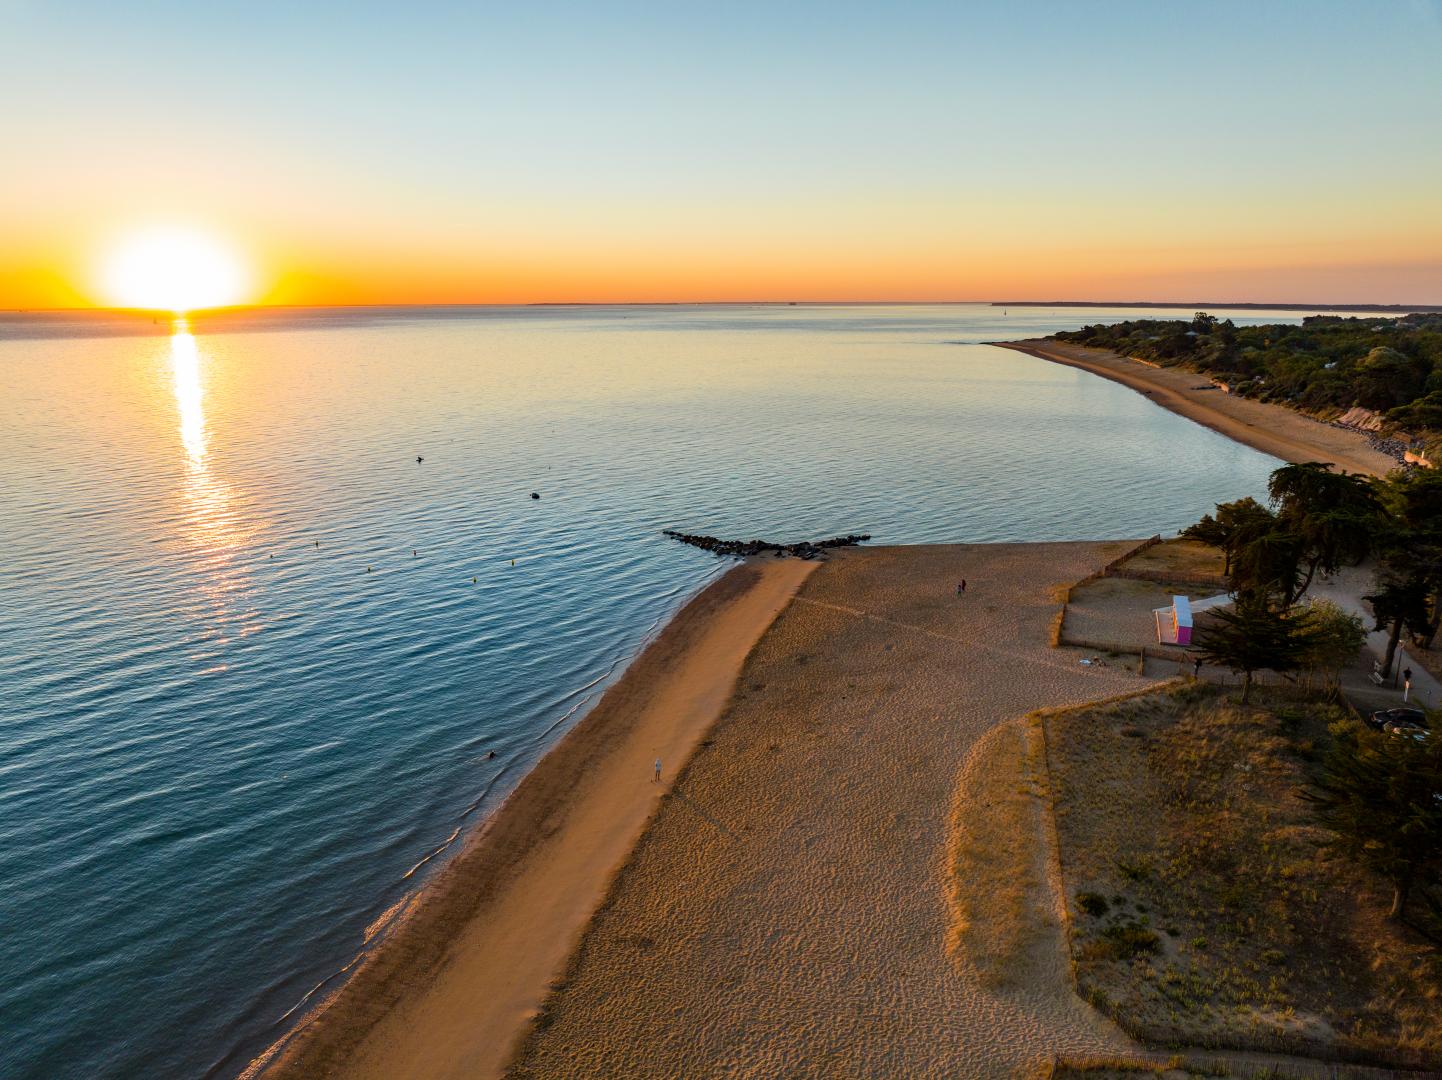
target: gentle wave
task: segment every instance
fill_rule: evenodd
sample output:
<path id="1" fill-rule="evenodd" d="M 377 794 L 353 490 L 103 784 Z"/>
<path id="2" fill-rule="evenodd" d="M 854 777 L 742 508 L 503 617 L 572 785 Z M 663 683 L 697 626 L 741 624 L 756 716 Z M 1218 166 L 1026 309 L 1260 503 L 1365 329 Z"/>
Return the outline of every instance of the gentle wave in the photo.
<path id="1" fill-rule="evenodd" d="M 670 614 L 726 564 L 661 538 L 661 529 L 786 540 L 868 531 L 881 543 L 1128 537 L 1180 528 L 1219 499 L 1261 493 L 1272 461 L 1088 374 L 975 343 L 1105 319 L 1106 313 L 1036 309 L 1005 315 L 985 306 L 390 310 L 233 314 L 198 323 L 192 352 L 125 316 L 0 319 L 0 578 L 7 689 L 0 718 L 0 1011 L 8 1022 L 0 1073 L 16 1077 L 236 1074 L 357 961 L 430 875 L 613 681 Z"/>

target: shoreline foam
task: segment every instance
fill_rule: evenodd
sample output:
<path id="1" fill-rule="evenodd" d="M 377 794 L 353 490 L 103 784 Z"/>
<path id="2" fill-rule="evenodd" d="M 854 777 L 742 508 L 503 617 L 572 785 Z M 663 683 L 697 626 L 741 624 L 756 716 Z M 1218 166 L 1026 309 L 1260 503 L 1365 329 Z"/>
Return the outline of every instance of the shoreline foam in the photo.
<path id="1" fill-rule="evenodd" d="M 746 656 L 817 563 L 786 560 L 746 562 L 714 581 L 682 608 L 581 722 L 550 750 L 435 879 L 408 902 L 398 924 L 331 996 L 248 1071 L 269 1076 L 489 1075 L 498 1071 L 570 954 L 573 942 L 606 894 L 611 877 L 629 854 L 675 774 L 725 706 Z M 651 784 L 651 762 L 661 757 L 666 782 Z"/>
<path id="2" fill-rule="evenodd" d="M 1045 339 L 990 342 L 990 344 L 1090 372 L 1138 391 L 1160 406 L 1248 446 L 1288 462 L 1327 461 L 1347 471 L 1381 477 L 1399 466 L 1395 460 L 1371 447 L 1365 435 L 1342 430 L 1285 407 L 1238 397 L 1213 389 L 1195 389 L 1207 376 L 1174 368 L 1160 368 L 1132 360 L 1114 352 Z"/>

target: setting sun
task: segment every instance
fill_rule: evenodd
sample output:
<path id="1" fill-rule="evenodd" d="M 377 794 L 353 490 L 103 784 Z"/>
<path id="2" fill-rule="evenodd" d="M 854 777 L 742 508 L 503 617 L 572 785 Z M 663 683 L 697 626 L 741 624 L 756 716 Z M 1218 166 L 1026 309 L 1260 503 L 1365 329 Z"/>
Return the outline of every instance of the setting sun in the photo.
<path id="1" fill-rule="evenodd" d="M 235 304 L 244 300 L 249 277 L 237 256 L 217 239 L 198 231 L 180 228 L 153 228 L 124 237 L 116 246 L 105 261 L 101 285 L 107 301 L 121 307 L 157 309 L 179 312 Z"/>

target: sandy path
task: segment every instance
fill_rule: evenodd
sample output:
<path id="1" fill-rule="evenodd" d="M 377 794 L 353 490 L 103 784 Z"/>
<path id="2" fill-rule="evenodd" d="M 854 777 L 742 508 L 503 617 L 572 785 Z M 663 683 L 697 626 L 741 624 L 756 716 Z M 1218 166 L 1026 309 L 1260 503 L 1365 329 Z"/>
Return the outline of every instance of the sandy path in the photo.
<path id="1" fill-rule="evenodd" d="M 1071 653 L 1046 648 L 1054 585 L 1078 579 L 1120 552 L 1124 544 L 1075 543 L 877 548 L 843 552 L 810 578 L 748 659 L 736 697 L 655 817 L 596 917 L 514 1069 L 516 1076 L 1010 1076 L 1015 1066 L 1055 1052 L 1108 1053 L 1129 1045 L 1074 998 L 1053 971 L 1006 992 L 993 990 L 947 955 L 946 867 L 949 817 L 968 751 L 996 724 L 1041 706 L 1084 701 L 1146 685 L 1121 668 L 1082 668 Z M 954 581 L 966 576 L 967 596 L 954 596 Z"/>
<path id="2" fill-rule="evenodd" d="M 1383 477 L 1399 463 L 1370 447 L 1366 436 L 1329 426 L 1289 409 L 1212 390 L 1194 390 L 1208 381 L 1206 376 L 1171 368 L 1155 368 L 1109 351 L 1045 339 L 992 343 L 1096 374 L 1136 389 L 1159 405 L 1247 445 L 1288 462 L 1328 461 L 1347 471 Z"/>
<path id="3" fill-rule="evenodd" d="M 724 708 L 748 653 L 817 564 L 795 560 L 756 561 L 734 569 L 695 598 L 642 654 L 585 720 L 542 760 L 472 844 L 423 895 L 410 917 L 346 985 L 335 1001 L 298 1035 L 267 1075 L 396 1078 L 486 1077 L 498 1073 L 517 1036 L 533 1016 L 586 924 L 680 766 Z M 667 773 L 662 784 L 651 783 L 652 763 L 659 756 Z"/>

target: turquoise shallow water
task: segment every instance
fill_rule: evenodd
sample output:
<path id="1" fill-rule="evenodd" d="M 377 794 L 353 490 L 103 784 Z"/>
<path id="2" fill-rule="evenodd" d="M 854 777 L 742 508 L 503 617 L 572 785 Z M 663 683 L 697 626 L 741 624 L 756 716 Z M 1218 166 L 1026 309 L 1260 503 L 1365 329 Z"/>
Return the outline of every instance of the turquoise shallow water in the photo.
<path id="1" fill-rule="evenodd" d="M 0 316 L 0 680 L 0 1075 L 11 1077 L 231 1076 L 284 1029 L 287 1014 L 355 955 L 373 922 L 418 884 L 464 825 L 480 819 L 572 722 L 661 621 L 725 564 L 660 537 L 662 529 L 791 540 L 869 531 L 879 543 L 1128 537 L 1179 529 L 1222 498 L 1261 494 L 1273 460 L 1163 411 L 1132 391 L 1084 373 L 975 343 L 1111 319 L 1106 311 L 961 307 L 692 307 L 287 311 L 209 319 L 187 332 L 111 316 Z M 1245 312 L 1239 323 L 1299 318 L 1296 313 Z"/>

